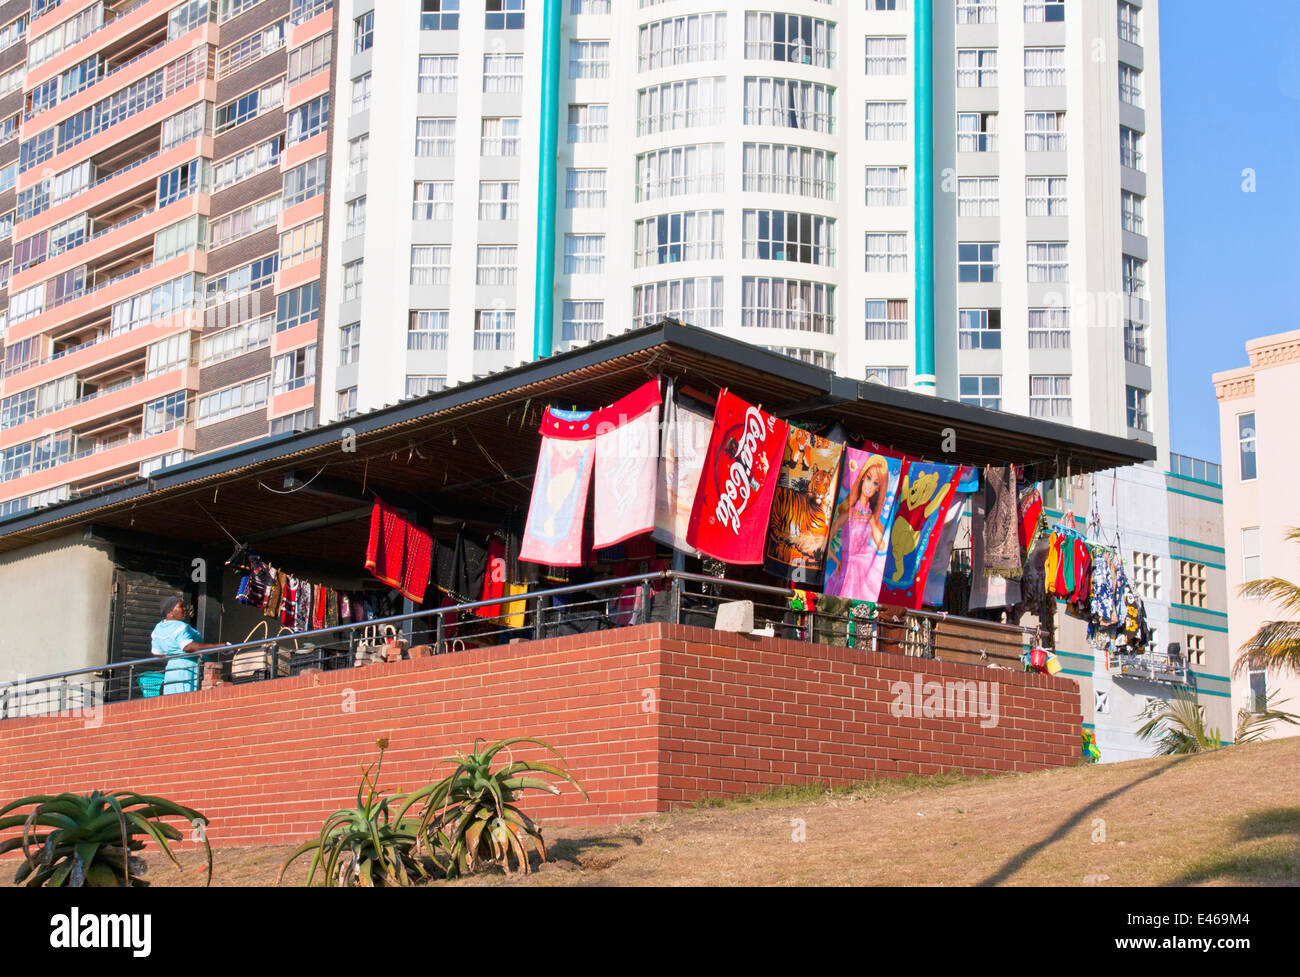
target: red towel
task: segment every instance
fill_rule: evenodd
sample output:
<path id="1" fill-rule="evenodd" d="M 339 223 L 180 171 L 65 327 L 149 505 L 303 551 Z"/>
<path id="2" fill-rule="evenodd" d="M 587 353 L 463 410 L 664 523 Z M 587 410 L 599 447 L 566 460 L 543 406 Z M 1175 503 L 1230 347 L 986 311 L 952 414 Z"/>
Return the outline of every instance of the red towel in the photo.
<path id="1" fill-rule="evenodd" d="M 483 587 L 479 600 L 490 600 L 502 597 L 505 593 L 506 579 L 506 548 L 504 542 L 495 538 L 489 541 L 487 570 L 484 575 Z M 494 604 L 478 608 L 473 612 L 476 616 L 487 618 L 495 618 L 501 615 L 500 605 Z"/>
<path id="2" fill-rule="evenodd" d="M 397 589 L 406 597 L 418 604 L 422 603 L 431 572 L 433 545 L 432 537 L 403 518 L 376 498 L 372 514 L 365 566 L 375 577 Z"/>

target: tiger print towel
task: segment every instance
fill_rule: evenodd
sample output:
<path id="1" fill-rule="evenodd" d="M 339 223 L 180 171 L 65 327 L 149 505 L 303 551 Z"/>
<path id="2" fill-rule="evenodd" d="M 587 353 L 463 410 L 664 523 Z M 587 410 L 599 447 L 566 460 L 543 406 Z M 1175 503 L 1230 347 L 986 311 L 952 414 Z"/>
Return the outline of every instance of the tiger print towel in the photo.
<path id="1" fill-rule="evenodd" d="M 821 589 L 839 466 L 844 447 L 791 425 L 779 474 L 769 521 L 764 553 L 764 565 L 768 572 L 799 585 Z"/>

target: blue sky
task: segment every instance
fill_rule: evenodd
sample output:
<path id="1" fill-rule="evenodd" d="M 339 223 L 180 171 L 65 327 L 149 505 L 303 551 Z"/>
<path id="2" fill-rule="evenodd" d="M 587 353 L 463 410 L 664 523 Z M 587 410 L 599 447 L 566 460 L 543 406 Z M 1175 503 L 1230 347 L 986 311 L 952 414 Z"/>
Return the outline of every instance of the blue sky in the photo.
<path id="1" fill-rule="evenodd" d="M 1300 5 L 1293 0 L 1252 0 L 1240 5 L 1204 0 L 1168 0 L 1161 4 L 1161 50 L 1171 445 L 1175 452 L 1218 461 L 1218 408 L 1210 378 L 1213 372 L 1247 364 L 1244 343 L 1250 338 L 1300 328 L 1300 305 L 1295 294 L 1300 280 Z M 1256 192 L 1243 192 L 1243 171 L 1255 170 Z"/>

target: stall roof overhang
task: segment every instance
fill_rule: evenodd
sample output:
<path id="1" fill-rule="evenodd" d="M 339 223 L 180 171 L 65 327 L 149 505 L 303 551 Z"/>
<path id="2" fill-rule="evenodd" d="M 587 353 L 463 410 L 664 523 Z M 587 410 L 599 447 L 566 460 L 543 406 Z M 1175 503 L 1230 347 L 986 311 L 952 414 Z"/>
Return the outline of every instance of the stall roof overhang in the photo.
<path id="1" fill-rule="evenodd" d="M 435 393 L 301 433 L 274 436 L 201 457 L 128 484 L 0 521 L 0 552 L 11 551 L 79 529 L 107 527 L 189 543 L 286 537 L 296 528 L 303 557 L 324 557 L 337 547 L 340 524 L 355 520 L 375 493 L 449 524 L 478 510 L 526 506 L 537 451 L 539 414 L 546 404 L 593 409 L 613 402 L 652 376 L 664 375 L 711 395 L 723 387 L 779 416 L 813 427 L 842 422 L 853 437 L 866 437 L 919 457 L 978 465 L 1020 464 L 1036 480 L 1127 466 L 1156 458 L 1152 445 L 1029 417 L 989 410 L 872 382 L 858 381 L 714 332 L 666 321 Z"/>

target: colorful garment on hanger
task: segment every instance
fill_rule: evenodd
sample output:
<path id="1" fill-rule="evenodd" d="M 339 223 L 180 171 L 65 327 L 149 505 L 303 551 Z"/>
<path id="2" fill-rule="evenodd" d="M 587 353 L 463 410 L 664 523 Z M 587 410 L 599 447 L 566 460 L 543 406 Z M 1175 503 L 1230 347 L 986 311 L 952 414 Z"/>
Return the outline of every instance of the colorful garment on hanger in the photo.
<path id="1" fill-rule="evenodd" d="M 435 583 L 440 590 L 454 599 L 454 603 L 469 603 L 482 599 L 489 558 L 488 541 L 481 537 L 462 530 L 453 542 L 437 541 L 436 548 Z"/>
<path id="2" fill-rule="evenodd" d="M 961 467 L 913 460 L 901 479 L 895 513 L 890 532 L 889 548 L 879 602 L 909 609 L 919 609 L 934 550 L 938 541 L 939 531 L 954 497 Z"/>
<path id="3" fill-rule="evenodd" d="M 1022 554 L 1028 554 L 1034 547 L 1040 532 L 1043 503 L 1040 487 L 1035 484 L 1022 489 L 1019 494 L 1018 505 L 1018 540 Z"/>
<path id="4" fill-rule="evenodd" d="M 295 614 L 295 618 L 293 626 L 295 631 L 306 631 L 311 630 L 312 618 L 312 606 L 313 586 L 306 581 L 299 579 L 297 583 L 297 594 Z"/>
<path id="5" fill-rule="evenodd" d="M 287 576 L 285 583 L 284 592 L 280 610 L 280 622 L 282 627 L 294 628 L 296 620 L 297 596 L 298 582 L 295 577 Z"/>
<path id="6" fill-rule="evenodd" d="M 519 558 L 524 561 L 559 566 L 583 566 L 583 536 L 585 513 L 595 459 L 596 435 L 601 411 L 570 411 L 548 408 L 543 417 L 540 429 L 542 441 Z"/>
<path id="7" fill-rule="evenodd" d="M 719 394 L 704 471 L 696 495 L 688 532 L 687 544 L 707 555 L 728 563 L 745 565 L 761 563 L 778 471 L 789 433 L 789 425 L 725 390 Z"/>
<path id="8" fill-rule="evenodd" d="M 1098 624 L 1104 627 L 1116 625 L 1119 620 L 1119 612 L 1117 600 L 1117 568 L 1112 552 L 1104 549 L 1094 550 L 1091 592 L 1091 611 Z"/>
<path id="9" fill-rule="evenodd" d="M 486 565 L 479 600 L 496 600 L 506 593 L 506 573 L 505 544 L 503 540 L 494 538 L 488 541 Z M 485 618 L 497 618 L 501 613 L 500 604 L 493 604 L 474 609 L 474 615 Z"/>
<path id="10" fill-rule="evenodd" d="M 984 573 L 984 534 L 983 529 L 985 500 L 983 492 L 975 492 L 971 498 L 971 553 L 972 563 L 968 610 L 993 610 L 1012 607 L 1019 604 L 1029 592 L 1025 580 L 1018 581 L 999 576 L 991 576 Z"/>
<path id="11" fill-rule="evenodd" d="M 660 445 L 659 421 L 661 400 L 659 382 L 656 378 L 601 412 L 606 417 L 597 425 L 595 443 L 593 523 L 593 547 L 607 547 L 652 530 L 655 524 L 655 497 Z"/>
<path id="12" fill-rule="evenodd" d="M 413 524 L 377 498 L 372 510 L 365 566 L 376 578 L 392 587 L 417 604 L 421 603 L 430 578 L 433 550 L 433 540 L 431 535 Z"/>
<path id="13" fill-rule="evenodd" d="M 655 523 L 652 535 L 655 540 L 693 556 L 700 554 L 686 543 L 695 496 L 707 458 L 713 423 L 710 416 L 679 403 L 670 383 L 664 406 L 664 420 L 655 496 Z"/>
<path id="14" fill-rule="evenodd" d="M 899 481 L 907 463 L 903 458 L 883 452 L 869 452 L 847 447 L 828 546 L 825 593 L 860 601 L 875 601 L 878 596 L 887 558 L 888 532 L 895 508 Z"/>
<path id="15" fill-rule="evenodd" d="M 995 467 L 987 466 L 984 472 L 985 514 L 984 527 L 984 574 L 1019 579 L 1022 567 L 1022 559 L 1018 527 L 1018 501 L 1014 466 Z"/>
<path id="16" fill-rule="evenodd" d="M 312 630 L 324 629 L 326 613 L 326 588 L 322 585 L 313 585 L 312 618 L 311 626 Z"/>
<path id="17" fill-rule="evenodd" d="M 824 575 L 825 557 L 835 505 L 838 475 L 843 446 L 817 436 L 797 427 L 790 426 L 771 509 L 764 551 L 764 567 L 770 573 L 789 581 L 820 589 Z"/>
<path id="18" fill-rule="evenodd" d="M 337 591 L 331 588 L 326 588 L 324 627 L 334 627 L 338 626 L 340 622 L 339 609 L 339 595 Z"/>

